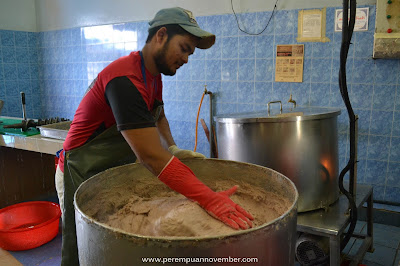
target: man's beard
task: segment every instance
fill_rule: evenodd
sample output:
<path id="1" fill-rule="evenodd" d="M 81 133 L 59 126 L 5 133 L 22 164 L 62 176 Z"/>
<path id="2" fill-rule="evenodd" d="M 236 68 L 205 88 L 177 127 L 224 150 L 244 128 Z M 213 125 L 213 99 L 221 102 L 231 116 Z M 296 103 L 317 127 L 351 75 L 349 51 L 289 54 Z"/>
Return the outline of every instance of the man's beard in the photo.
<path id="1" fill-rule="evenodd" d="M 167 62 L 166 63 L 166 58 L 167 50 L 169 46 L 169 39 L 164 45 L 162 49 L 156 53 L 154 57 L 157 68 L 159 72 L 165 75 L 171 76 L 175 75 L 176 71 L 169 68 Z"/>

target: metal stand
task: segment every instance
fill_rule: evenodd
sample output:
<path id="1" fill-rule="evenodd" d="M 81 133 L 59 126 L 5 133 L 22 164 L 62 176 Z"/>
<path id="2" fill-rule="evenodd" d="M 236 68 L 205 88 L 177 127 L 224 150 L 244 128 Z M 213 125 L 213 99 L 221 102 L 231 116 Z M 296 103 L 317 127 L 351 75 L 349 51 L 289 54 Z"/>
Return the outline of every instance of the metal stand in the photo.
<path id="1" fill-rule="evenodd" d="M 350 222 L 350 217 L 348 211 L 348 199 L 342 194 L 335 203 L 329 207 L 327 211 L 323 210 L 319 210 L 308 212 L 298 214 L 297 225 L 297 231 L 325 237 L 329 237 L 330 255 L 330 266 L 340 265 L 341 261 L 341 253 L 340 242 L 344 231 Z M 353 234 L 353 237 L 363 239 L 363 242 L 357 253 L 354 257 L 346 258 L 351 260 L 351 265 L 357 265 L 362 259 L 367 251 L 373 252 L 373 221 L 372 217 L 373 201 L 373 193 L 372 186 L 357 184 L 356 205 L 359 210 L 366 201 L 367 203 L 367 235 Z"/>

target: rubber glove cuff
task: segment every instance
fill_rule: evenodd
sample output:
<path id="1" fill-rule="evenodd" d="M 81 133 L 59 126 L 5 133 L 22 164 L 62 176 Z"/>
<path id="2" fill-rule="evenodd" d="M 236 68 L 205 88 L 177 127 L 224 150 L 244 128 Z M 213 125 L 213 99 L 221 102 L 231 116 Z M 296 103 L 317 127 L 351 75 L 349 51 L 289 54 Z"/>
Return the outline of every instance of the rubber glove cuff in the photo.
<path id="1" fill-rule="evenodd" d="M 173 145 L 168 148 L 168 151 L 173 155 L 179 159 L 183 159 L 198 158 L 207 158 L 203 154 L 189 150 L 181 149 L 176 146 L 177 145 Z"/>

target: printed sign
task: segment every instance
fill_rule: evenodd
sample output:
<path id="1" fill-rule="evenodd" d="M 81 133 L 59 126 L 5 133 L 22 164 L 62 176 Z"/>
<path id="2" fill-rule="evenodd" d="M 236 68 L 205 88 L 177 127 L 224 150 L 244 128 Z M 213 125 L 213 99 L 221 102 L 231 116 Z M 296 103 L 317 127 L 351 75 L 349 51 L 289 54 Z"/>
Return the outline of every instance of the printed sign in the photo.
<path id="1" fill-rule="evenodd" d="M 355 22 L 354 31 L 367 31 L 368 29 L 369 7 L 364 7 L 366 8 L 357 8 L 356 11 L 356 18 Z M 337 9 L 335 15 L 335 32 L 338 32 L 342 31 L 343 15 L 343 9 Z M 349 17 L 350 15 L 350 9 L 349 12 Z"/>

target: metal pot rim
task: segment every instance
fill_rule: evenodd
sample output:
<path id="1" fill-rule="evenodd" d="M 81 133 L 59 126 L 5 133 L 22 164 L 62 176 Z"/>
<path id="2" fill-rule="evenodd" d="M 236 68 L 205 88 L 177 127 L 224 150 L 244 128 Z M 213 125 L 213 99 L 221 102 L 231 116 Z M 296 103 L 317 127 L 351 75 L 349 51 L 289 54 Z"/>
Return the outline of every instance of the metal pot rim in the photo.
<path id="1" fill-rule="evenodd" d="M 82 211 L 78 205 L 77 207 L 77 194 L 80 190 L 81 186 L 93 179 L 101 173 L 95 175 L 90 178 L 82 183 L 74 193 L 74 207 L 75 211 L 79 213 L 84 220 L 88 223 L 92 224 L 100 228 L 105 228 L 116 234 L 120 234 L 126 237 L 145 240 L 148 241 L 161 242 L 165 243 L 187 241 L 193 241 L 195 242 L 200 240 L 205 241 L 203 240 L 209 241 L 225 239 L 238 236 L 239 235 L 247 234 L 263 229 L 272 225 L 293 213 L 297 214 L 297 205 L 299 196 L 298 191 L 293 181 L 287 177 L 280 173 L 270 168 L 267 169 L 278 174 L 282 176 L 293 188 L 295 193 L 295 197 L 290 207 L 280 216 L 260 226 L 244 230 L 239 230 L 231 234 L 227 235 L 208 236 L 202 237 L 157 237 L 141 235 L 130 233 L 120 229 L 112 227 L 104 223 L 98 221 L 92 218 Z M 250 165 L 263 168 L 268 168 L 266 167 L 250 163 L 232 161 L 230 160 L 217 159 L 213 158 L 207 158 L 205 159 L 187 159 L 182 161 L 201 160 L 210 160 L 230 162 L 234 162 L 234 163 Z M 115 167 L 107 170 L 109 170 L 127 166 L 126 164 L 121 166 Z"/>
<path id="2" fill-rule="evenodd" d="M 261 122 L 266 123 L 289 122 L 303 121 L 310 120 L 317 120 L 324 119 L 337 116 L 341 114 L 341 109 L 336 108 L 318 107 L 299 107 L 297 108 L 283 109 L 282 111 L 278 110 L 266 111 L 252 112 L 231 114 L 219 115 L 214 117 L 214 121 L 221 123 L 230 123 L 234 124 L 239 123 L 257 123 Z"/>

